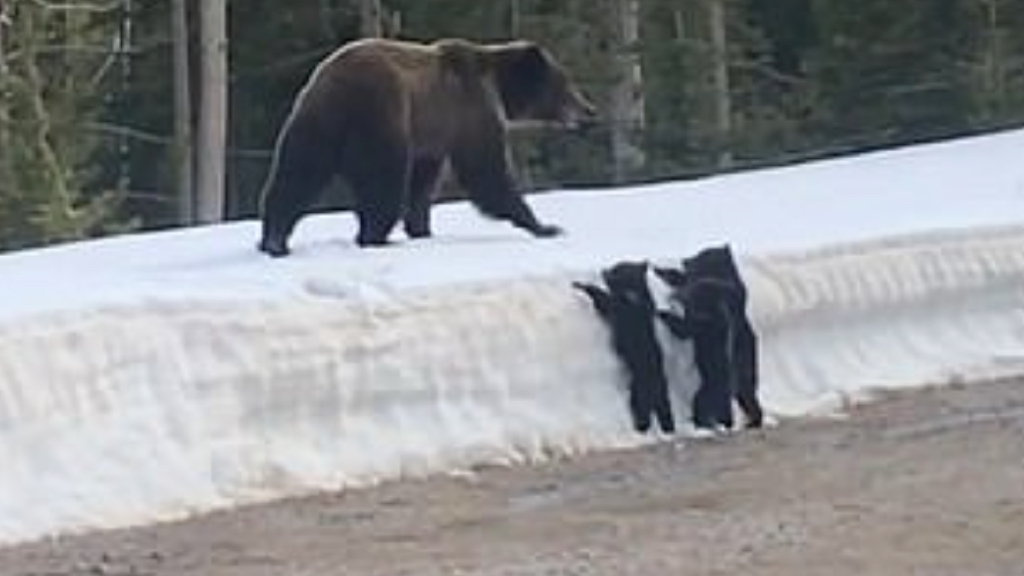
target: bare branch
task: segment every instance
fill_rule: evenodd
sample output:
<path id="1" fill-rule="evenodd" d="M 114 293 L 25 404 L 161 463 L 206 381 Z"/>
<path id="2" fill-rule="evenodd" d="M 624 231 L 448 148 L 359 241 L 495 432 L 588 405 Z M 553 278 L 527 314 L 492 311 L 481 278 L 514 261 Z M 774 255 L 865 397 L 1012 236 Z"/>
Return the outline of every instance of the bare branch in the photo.
<path id="1" fill-rule="evenodd" d="M 104 122 L 93 122 L 85 124 L 85 128 L 95 132 L 109 135 L 126 136 L 139 141 L 160 144 L 166 144 L 171 142 L 172 138 L 164 135 L 135 128 L 117 125 Z"/>
<path id="2" fill-rule="evenodd" d="M 98 13 L 110 12 L 119 8 L 124 4 L 124 0 L 112 0 L 106 3 L 99 3 L 95 2 L 87 3 L 62 3 L 50 2 L 46 0 L 31 0 L 38 6 L 46 10 L 55 11 L 72 11 L 77 10 Z"/>

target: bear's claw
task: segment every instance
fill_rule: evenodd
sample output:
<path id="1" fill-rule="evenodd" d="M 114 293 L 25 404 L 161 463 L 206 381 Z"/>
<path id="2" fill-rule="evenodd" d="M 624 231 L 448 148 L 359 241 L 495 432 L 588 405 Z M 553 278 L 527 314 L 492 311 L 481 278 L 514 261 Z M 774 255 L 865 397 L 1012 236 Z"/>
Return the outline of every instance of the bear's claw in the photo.
<path id="1" fill-rule="evenodd" d="M 548 238 L 560 236 L 565 234 L 565 230 L 556 225 L 539 225 L 531 231 L 535 237 L 542 238 Z"/>

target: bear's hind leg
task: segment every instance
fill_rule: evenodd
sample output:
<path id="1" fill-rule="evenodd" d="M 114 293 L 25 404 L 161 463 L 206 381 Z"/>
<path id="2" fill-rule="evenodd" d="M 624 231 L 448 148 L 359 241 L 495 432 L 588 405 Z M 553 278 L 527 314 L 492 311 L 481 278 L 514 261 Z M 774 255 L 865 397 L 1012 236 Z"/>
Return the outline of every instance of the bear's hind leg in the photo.
<path id="1" fill-rule="evenodd" d="M 692 413 L 691 419 L 693 423 L 697 428 L 706 429 L 714 429 L 716 422 L 711 404 L 711 387 L 701 375 L 699 385 L 693 398 L 691 407 Z"/>
<path id="2" fill-rule="evenodd" d="M 672 411 L 667 381 L 661 379 L 655 386 L 655 397 L 653 400 L 653 408 L 660 427 L 664 434 L 674 434 L 676 430 L 674 418 Z"/>
<path id="3" fill-rule="evenodd" d="M 368 209 L 357 209 L 357 214 L 359 229 L 355 240 L 358 246 L 363 247 L 384 246 L 389 243 L 388 237 L 399 219 L 400 210 L 387 206 Z"/>
<path id="4" fill-rule="evenodd" d="M 410 155 L 408 145 L 400 138 L 365 138 L 360 140 L 357 149 L 352 151 L 346 159 L 348 179 L 352 187 L 359 227 L 356 242 L 361 247 L 386 245 L 388 241 L 388 236 L 400 219 L 410 171 Z"/>
<path id="5" fill-rule="evenodd" d="M 736 399 L 745 415 L 746 419 L 746 427 L 751 428 L 760 428 L 763 424 L 763 410 L 757 396 L 756 390 L 742 387 L 737 390 Z"/>
<path id="6" fill-rule="evenodd" d="M 750 428 L 760 428 L 763 424 L 763 409 L 758 397 L 758 367 L 757 338 L 749 321 L 744 320 L 740 324 L 736 342 L 736 386 L 735 395 L 738 403 L 746 418 L 746 426 Z"/>
<path id="7" fill-rule="evenodd" d="M 259 250 L 273 257 L 280 257 L 289 254 L 288 241 L 300 219 L 313 204 L 333 175 L 333 166 L 324 153 L 317 153 L 317 146 L 307 137 L 298 133 L 299 128 L 295 127 L 282 139 L 270 170 L 261 200 L 262 235 L 258 246 Z"/>
<path id="8" fill-rule="evenodd" d="M 640 433 L 647 433 L 651 426 L 651 408 L 649 399 L 643 390 L 643 384 L 635 375 L 631 377 L 629 384 L 629 407 L 635 430 Z"/>
<path id="9" fill-rule="evenodd" d="M 728 355 L 724 347 L 724 340 L 706 334 L 694 340 L 694 352 L 700 384 L 693 403 L 695 425 L 704 428 L 714 428 L 717 424 L 731 429 L 734 423 L 732 415 L 732 390 L 729 377 Z"/>
<path id="10" fill-rule="evenodd" d="M 404 228 L 407 235 L 411 238 L 431 237 L 430 212 L 434 194 L 443 164 L 443 158 L 421 158 L 414 161 L 409 179 L 408 202 L 404 218 Z"/>

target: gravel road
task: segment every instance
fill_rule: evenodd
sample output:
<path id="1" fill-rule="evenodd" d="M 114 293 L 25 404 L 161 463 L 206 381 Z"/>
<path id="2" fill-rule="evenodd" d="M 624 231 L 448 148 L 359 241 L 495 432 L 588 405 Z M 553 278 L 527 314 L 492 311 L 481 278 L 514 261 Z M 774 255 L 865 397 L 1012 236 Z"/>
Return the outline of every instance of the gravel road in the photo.
<path id="1" fill-rule="evenodd" d="M 374 488 L 279 502 L 153 527 L 100 533 L 0 549 L 0 573 L 4 576 L 135 576 L 534 575 L 787 575 L 1024 575 L 1024 381 L 1005 381 L 886 394 L 873 403 L 852 407 L 843 418 L 788 420 L 769 430 L 592 455 L 512 469 L 484 468 L 467 475 L 390 483 Z"/>

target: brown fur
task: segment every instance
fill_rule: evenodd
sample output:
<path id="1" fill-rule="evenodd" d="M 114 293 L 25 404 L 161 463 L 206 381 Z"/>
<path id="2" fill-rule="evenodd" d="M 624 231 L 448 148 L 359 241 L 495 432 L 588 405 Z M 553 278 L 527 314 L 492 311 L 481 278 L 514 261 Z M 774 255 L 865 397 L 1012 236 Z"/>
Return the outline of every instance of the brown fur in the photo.
<path id="1" fill-rule="evenodd" d="M 287 242 L 295 226 L 333 176 L 342 175 L 353 189 L 359 226 L 358 243 L 363 246 L 384 244 L 396 223 L 404 217 L 405 231 L 411 237 L 430 236 L 429 212 L 433 193 L 444 162 L 450 162 L 457 179 L 479 210 L 490 217 L 503 219 L 540 237 L 559 234 L 559 228 L 539 222 L 516 188 L 508 161 L 505 134 L 509 122 L 525 120 L 570 124 L 592 116 L 593 108 L 571 83 L 563 69 L 546 50 L 525 40 L 487 46 L 453 38 L 428 44 L 368 38 L 344 46 L 319 64 L 297 97 L 291 113 L 281 130 L 261 203 L 263 234 L 259 249 L 277 257 L 288 253 Z"/>

